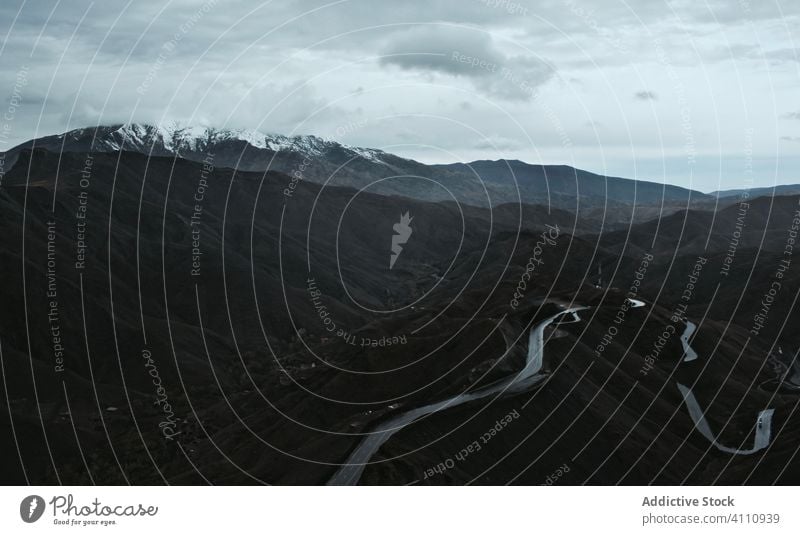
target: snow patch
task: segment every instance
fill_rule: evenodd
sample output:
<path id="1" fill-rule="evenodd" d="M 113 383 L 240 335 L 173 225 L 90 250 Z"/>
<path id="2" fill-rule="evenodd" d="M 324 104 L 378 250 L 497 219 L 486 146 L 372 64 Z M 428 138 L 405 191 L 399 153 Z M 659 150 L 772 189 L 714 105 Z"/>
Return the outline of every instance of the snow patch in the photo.
<path id="1" fill-rule="evenodd" d="M 382 157 L 385 153 L 379 150 L 345 145 L 313 135 L 299 136 L 288 136 L 277 134 L 267 134 L 257 130 L 237 129 L 217 129 L 202 125 L 183 126 L 178 123 L 166 123 L 155 125 L 136 123 L 128 123 L 97 139 L 107 150 L 120 150 L 124 148 L 149 152 L 162 150 L 174 153 L 185 151 L 202 152 L 210 144 L 233 141 L 242 141 L 255 148 L 264 150 L 293 152 L 312 157 L 322 156 L 328 151 L 339 148 L 374 163 L 383 163 Z"/>

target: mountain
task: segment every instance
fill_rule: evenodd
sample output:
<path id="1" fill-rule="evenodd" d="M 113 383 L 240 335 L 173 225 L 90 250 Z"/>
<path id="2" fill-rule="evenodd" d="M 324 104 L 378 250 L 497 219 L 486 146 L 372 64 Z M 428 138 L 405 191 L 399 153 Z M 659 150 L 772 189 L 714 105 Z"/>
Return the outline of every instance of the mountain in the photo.
<path id="1" fill-rule="evenodd" d="M 741 197 L 746 193 L 748 198 L 754 198 L 766 196 L 800 195 L 800 184 L 793 184 L 791 185 L 776 185 L 772 187 L 753 188 L 741 189 L 722 190 L 709 193 L 709 196 L 721 199 L 727 199 Z"/>
<path id="2" fill-rule="evenodd" d="M 9 151 L 7 161 L 13 163 L 20 150 L 39 148 L 54 152 L 111 152 L 123 150 L 155 156 L 178 157 L 199 162 L 211 160 L 215 166 L 255 172 L 278 171 L 294 177 L 291 187 L 302 180 L 333 186 L 350 187 L 384 195 L 399 195 L 426 201 L 452 201 L 482 207 L 511 203 L 539 204 L 563 209 L 613 225 L 624 225 L 632 220 L 641 221 L 688 207 L 691 203 L 708 202 L 714 199 L 699 192 L 665 184 L 598 175 L 567 166 L 532 165 L 516 160 L 479 161 L 446 165 L 428 165 L 375 149 L 352 147 L 314 136 L 282 136 L 244 130 L 219 130 L 211 128 L 129 124 L 80 129 L 27 142 Z"/>
<path id="3" fill-rule="evenodd" d="M 503 184 L 517 182 L 523 190 L 522 195 L 523 200 L 533 197 L 540 198 L 554 198 L 565 196 L 573 199 L 607 199 L 614 202 L 636 204 L 647 204 L 665 202 L 680 202 L 686 204 L 691 200 L 708 200 L 707 196 L 695 191 L 673 185 L 599 175 L 564 165 L 535 165 L 516 160 L 481 160 L 473 162 L 431 166 L 440 171 L 457 175 L 477 174 L 489 182 Z"/>
<path id="4" fill-rule="evenodd" d="M 280 151 L 292 153 L 304 157 L 313 158 L 325 155 L 330 156 L 339 151 L 348 158 L 362 157 L 379 164 L 382 151 L 347 146 L 315 136 L 300 136 L 268 135 L 255 131 L 239 129 L 235 130 L 219 129 L 208 127 L 183 127 L 176 124 L 158 126 L 134 123 L 130 124 L 77 129 L 62 134 L 43 137 L 22 144 L 11 150 L 39 148 L 57 152 L 112 152 L 122 150 L 158 156 L 178 156 L 188 159 L 196 159 L 202 154 L 201 162 L 211 153 L 224 159 L 218 162 L 220 166 L 260 171 L 265 170 L 267 163 L 254 163 L 253 158 L 247 159 L 237 166 L 236 153 L 246 149 L 254 149 L 266 154 L 274 154 Z"/>
<path id="5" fill-rule="evenodd" d="M 800 443 L 799 380 L 796 296 L 800 278 L 800 262 L 780 271 L 782 288 L 773 290 L 800 198 L 784 197 L 751 202 L 740 243 L 726 275 L 720 274 L 740 218 L 739 208 L 683 211 L 619 231 L 550 206 L 505 204 L 489 209 L 299 181 L 287 196 L 291 175 L 277 171 L 242 171 L 168 155 L 150 157 L 137 151 L 58 152 L 41 148 L 22 150 L 0 186 L 0 277 L 4 289 L 0 320 L 0 449 L 0 477 L 4 483 L 57 484 L 322 484 L 383 425 L 405 420 L 371 457 L 358 482 L 374 484 L 543 484 L 566 463 L 558 484 L 792 483 L 800 477 L 796 453 Z M 513 383 L 533 362 L 538 366 L 532 381 Z M 631 291 L 645 303 L 634 308 L 626 299 Z M 488 397 L 478 395 L 499 385 L 514 384 Z M 751 333 L 755 314 L 761 314 L 758 336 Z M 480 451 L 464 449 L 479 440 Z"/>
<path id="6" fill-rule="evenodd" d="M 780 253 L 786 246 L 796 213 L 798 196 L 785 196 L 751 198 L 746 203 L 721 206 L 716 211 L 695 209 L 684 210 L 625 229 L 608 232 L 600 238 L 602 243 L 609 247 L 615 244 L 624 245 L 628 250 L 657 252 L 661 254 L 671 254 L 676 252 L 687 255 L 721 251 L 727 251 L 730 247 L 743 249 L 747 248 Z"/>

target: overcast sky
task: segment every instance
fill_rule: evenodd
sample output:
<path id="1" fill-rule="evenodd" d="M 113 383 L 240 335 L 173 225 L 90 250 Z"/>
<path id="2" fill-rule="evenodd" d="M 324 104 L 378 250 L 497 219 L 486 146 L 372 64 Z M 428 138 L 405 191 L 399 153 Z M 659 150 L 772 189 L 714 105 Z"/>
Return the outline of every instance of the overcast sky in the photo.
<path id="1" fill-rule="evenodd" d="M 800 183 L 800 5 L 797 0 L 558 0 L 344 1 L 290 0 L 258 1 L 115 0 L 1 0 L 0 5 L 0 71 L 4 103 L 0 120 L 0 151 L 31 138 L 85 126 L 129 122 L 172 122 L 332 137 L 349 144 L 379 148 L 428 163 L 510 158 L 536 163 L 563 163 L 606 174 L 668 182 L 707 191 L 753 184 Z"/>

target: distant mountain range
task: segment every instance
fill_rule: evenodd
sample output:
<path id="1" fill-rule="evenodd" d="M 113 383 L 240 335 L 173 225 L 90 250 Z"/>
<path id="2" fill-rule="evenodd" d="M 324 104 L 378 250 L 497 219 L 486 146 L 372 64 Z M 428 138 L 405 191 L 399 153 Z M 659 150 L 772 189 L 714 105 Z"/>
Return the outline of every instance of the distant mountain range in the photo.
<path id="1" fill-rule="evenodd" d="M 540 204 L 575 212 L 586 211 L 585 215 L 619 223 L 631 219 L 642 220 L 677 211 L 692 204 L 714 202 L 714 196 L 676 186 L 653 182 L 604 176 L 562 165 L 535 165 L 516 160 L 480 161 L 442 165 L 428 165 L 375 149 L 353 147 L 315 136 L 284 136 L 245 130 L 222 130 L 204 127 L 157 126 L 144 124 L 128 124 L 77 129 L 63 134 L 44 137 L 21 144 L 7 153 L 7 169 L 22 149 L 41 148 L 53 152 L 113 152 L 121 150 L 156 156 L 175 156 L 201 162 L 210 160 L 216 168 L 230 168 L 245 171 L 279 171 L 301 180 L 330 185 L 351 187 L 385 195 L 399 195 L 426 201 L 451 201 L 483 207 L 512 203 Z M 635 214 L 630 210 L 633 206 L 640 207 Z"/>
<path id="2" fill-rule="evenodd" d="M 720 199 L 728 199 L 734 197 L 741 197 L 746 191 L 748 197 L 755 198 L 765 196 L 783 196 L 800 194 L 800 184 L 793 184 L 789 185 L 776 185 L 772 187 L 750 188 L 723 190 L 713 192 L 709 194 Z"/>

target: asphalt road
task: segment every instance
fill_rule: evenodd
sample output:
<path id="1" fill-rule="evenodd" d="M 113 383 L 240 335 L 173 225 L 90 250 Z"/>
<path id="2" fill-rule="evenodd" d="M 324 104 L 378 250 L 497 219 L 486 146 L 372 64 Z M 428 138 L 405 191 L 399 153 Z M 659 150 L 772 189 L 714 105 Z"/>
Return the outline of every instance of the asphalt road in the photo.
<path id="1" fill-rule="evenodd" d="M 427 415 L 472 401 L 495 395 L 506 395 L 526 390 L 538 384 L 547 375 L 539 373 L 543 365 L 544 351 L 544 334 L 545 328 L 561 317 L 567 315 L 572 315 L 574 321 L 581 321 L 576 312 L 588 308 L 580 306 L 564 310 L 536 324 L 530 329 L 526 364 L 521 371 L 507 378 L 487 386 L 405 412 L 381 423 L 363 438 L 361 442 L 327 484 L 332 485 L 354 485 L 358 483 L 367 464 L 380 447 L 393 435 L 415 420 Z"/>

